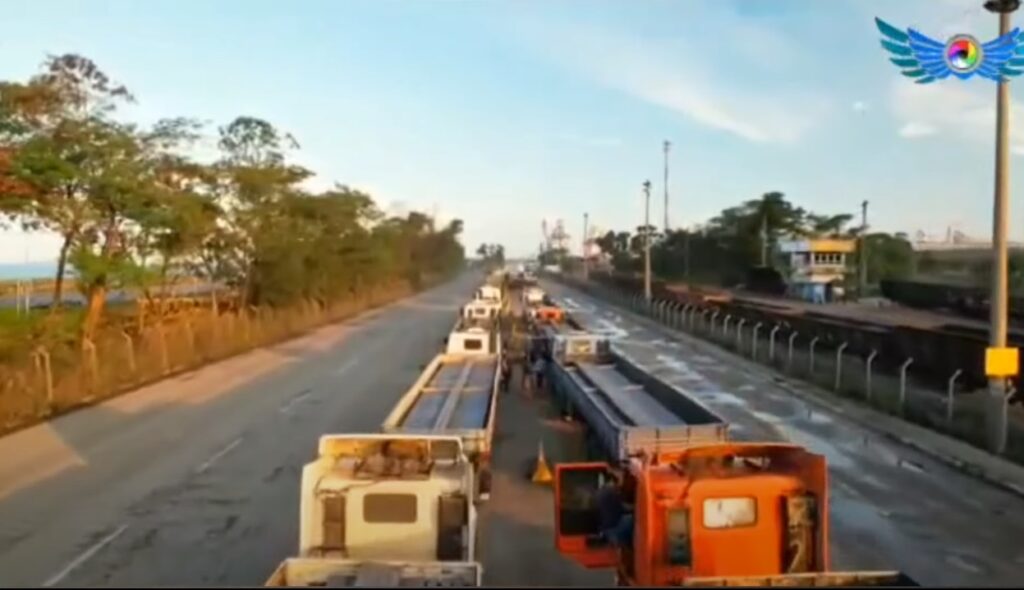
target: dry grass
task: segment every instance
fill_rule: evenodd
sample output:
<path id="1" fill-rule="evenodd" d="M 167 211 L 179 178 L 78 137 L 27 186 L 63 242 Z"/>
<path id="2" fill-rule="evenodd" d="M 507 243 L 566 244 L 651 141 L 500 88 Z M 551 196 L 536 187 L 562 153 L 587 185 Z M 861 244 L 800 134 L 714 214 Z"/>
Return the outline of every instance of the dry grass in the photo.
<path id="1" fill-rule="evenodd" d="M 171 318 L 142 330 L 107 330 L 93 342 L 80 347 L 61 344 L 39 347 L 40 352 L 34 352 L 0 366 L 0 435 L 82 406 L 89 405 L 151 382 L 249 350 L 283 341 L 316 327 L 343 320 L 361 312 L 409 295 L 414 290 L 404 283 L 396 283 L 323 307 L 309 301 L 287 309 L 254 308 L 218 313 L 209 309 Z"/>

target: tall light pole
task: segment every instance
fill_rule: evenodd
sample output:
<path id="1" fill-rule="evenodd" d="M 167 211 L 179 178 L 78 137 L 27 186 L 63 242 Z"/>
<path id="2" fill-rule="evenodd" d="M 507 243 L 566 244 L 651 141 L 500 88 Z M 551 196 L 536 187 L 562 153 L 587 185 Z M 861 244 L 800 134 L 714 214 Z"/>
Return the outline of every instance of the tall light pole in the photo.
<path id="1" fill-rule="evenodd" d="M 867 212 L 869 201 L 864 200 L 861 205 L 862 218 L 860 236 L 858 251 L 858 298 L 865 298 L 867 279 L 867 238 L 866 234 L 867 228 Z"/>
<path id="2" fill-rule="evenodd" d="M 1005 348 L 1007 343 L 1008 305 L 1008 245 L 1007 241 L 1009 204 L 1009 89 L 1008 82 L 1004 79 L 998 83 L 997 97 L 995 185 L 993 215 L 993 250 L 992 281 L 990 299 L 990 347 L 996 349 Z M 1000 453 L 1004 450 L 1006 441 L 1007 379 L 1000 376 L 990 376 L 989 386 L 990 404 L 987 413 L 990 451 Z M 983 5 L 988 11 L 1000 14 L 1000 35 L 1006 35 L 1011 29 L 1011 13 L 1020 8 L 1021 0 L 989 0 Z"/>
<path id="3" fill-rule="evenodd" d="M 669 191 L 668 187 L 669 169 L 669 154 L 671 143 L 666 139 L 663 144 L 664 158 L 664 232 L 667 237 L 669 228 Z"/>
<path id="4" fill-rule="evenodd" d="M 643 188 L 645 196 L 645 214 L 643 231 L 644 235 L 644 264 L 645 268 L 644 273 L 644 292 L 646 301 L 650 301 L 652 297 L 651 288 L 651 270 L 650 247 L 650 223 L 649 219 L 651 182 L 648 180 L 643 183 Z"/>
<path id="5" fill-rule="evenodd" d="M 585 212 L 584 214 L 583 229 L 582 254 L 583 276 L 584 280 L 588 280 L 589 276 L 588 267 L 587 251 L 588 239 L 588 230 L 589 214 Z"/>

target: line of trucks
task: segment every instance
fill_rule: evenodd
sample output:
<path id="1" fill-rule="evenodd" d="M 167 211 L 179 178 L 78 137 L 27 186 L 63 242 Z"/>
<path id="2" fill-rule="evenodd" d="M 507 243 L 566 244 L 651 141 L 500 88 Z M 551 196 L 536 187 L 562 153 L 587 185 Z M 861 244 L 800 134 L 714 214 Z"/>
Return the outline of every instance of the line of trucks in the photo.
<path id="1" fill-rule="evenodd" d="M 555 550 L 587 568 L 613 568 L 619 586 L 917 586 L 900 572 L 830 572 L 829 563 L 827 466 L 824 458 L 796 445 L 730 441 L 727 423 L 677 387 L 649 373 L 615 350 L 606 336 L 589 332 L 533 284 L 510 289 L 508 281 L 493 275 L 462 309 L 442 351 L 432 360 L 386 418 L 379 434 L 329 434 L 320 438 L 318 457 L 302 469 L 299 556 L 282 562 L 265 586 L 481 586 L 483 569 L 477 558 L 477 507 L 490 497 L 492 445 L 503 357 L 502 322 L 524 321 L 531 336 L 525 341 L 544 357 L 552 397 L 564 412 L 586 425 L 589 461 L 554 466 Z M 610 489 L 632 510 L 632 542 L 612 545 L 604 533 L 599 496 Z"/>

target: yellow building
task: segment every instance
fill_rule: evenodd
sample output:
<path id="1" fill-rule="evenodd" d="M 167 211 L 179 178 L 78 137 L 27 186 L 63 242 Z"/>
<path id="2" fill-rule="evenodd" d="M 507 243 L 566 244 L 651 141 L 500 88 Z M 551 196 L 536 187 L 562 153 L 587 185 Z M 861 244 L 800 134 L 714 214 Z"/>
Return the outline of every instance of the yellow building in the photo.
<path id="1" fill-rule="evenodd" d="M 779 243 L 779 250 L 787 257 L 790 271 L 787 279 L 789 295 L 812 302 L 821 303 L 840 299 L 843 294 L 843 285 L 847 271 L 847 256 L 856 251 L 856 241 L 852 239 L 799 239 Z"/>

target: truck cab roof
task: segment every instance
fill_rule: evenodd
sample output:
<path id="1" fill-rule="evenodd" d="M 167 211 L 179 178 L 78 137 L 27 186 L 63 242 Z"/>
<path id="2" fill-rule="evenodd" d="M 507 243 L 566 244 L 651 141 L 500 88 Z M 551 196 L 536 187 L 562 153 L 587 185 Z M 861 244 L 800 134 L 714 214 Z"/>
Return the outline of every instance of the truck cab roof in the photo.
<path id="1" fill-rule="evenodd" d="M 378 435 L 329 435 L 320 439 L 320 456 L 303 468 L 301 499 L 300 552 L 301 557 L 342 558 L 361 562 L 387 560 L 427 563 L 441 561 L 474 561 L 476 511 L 472 501 L 474 486 L 473 466 L 467 459 L 458 436 L 382 434 Z"/>

